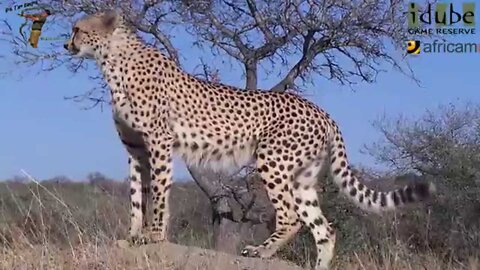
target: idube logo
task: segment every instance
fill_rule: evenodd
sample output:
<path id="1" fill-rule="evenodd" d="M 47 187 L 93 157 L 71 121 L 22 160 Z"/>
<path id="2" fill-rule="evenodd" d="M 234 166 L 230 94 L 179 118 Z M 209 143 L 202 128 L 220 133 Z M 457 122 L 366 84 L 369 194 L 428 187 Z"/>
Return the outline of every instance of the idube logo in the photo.
<path id="1" fill-rule="evenodd" d="M 476 34 L 475 30 L 475 2 L 455 3 L 438 3 L 434 5 L 428 4 L 426 7 L 422 7 L 418 4 L 414 2 L 410 2 L 408 8 L 408 30 L 409 34 L 423 35 L 440 34 L 450 35 L 467 34 Z"/>

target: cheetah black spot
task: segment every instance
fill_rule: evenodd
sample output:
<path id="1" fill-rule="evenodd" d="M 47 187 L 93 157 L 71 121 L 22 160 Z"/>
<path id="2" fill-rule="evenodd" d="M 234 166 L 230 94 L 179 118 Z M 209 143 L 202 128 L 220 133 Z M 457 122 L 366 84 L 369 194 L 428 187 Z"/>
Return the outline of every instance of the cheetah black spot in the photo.
<path id="1" fill-rule="evenodd" d="M 397 191 L 400 197 L 401 202 L 403 203 L 407 202 L 405 200 L 405 195 L 403 189 L 401 189 L 397 190 Z"/>
<path id="2" fill-rule="evenodd" d="M 158 175 L 165 171 L 166 171 L 166 167 L 167 166 L 163 165 L 159 168 L 155 169 L 155 174 Z"/>
<path id="3" fill-rule="evenodd" d="M 361 191 L 364 189 L 364 184 L 360 183 L 358 185 L 358 190 Z"/>
<path id="4" fill-rule="evenodd" d="M 295 190 L 299 189 L 300 185 L 299 182 L 294 182 L 293 187 Z"/>
<path id="5" fill-rule="evenodd" d="M 386 205 L 386 196 L 384 192 L 382 192 L 380 193 L 381 201 L 380 203 L 382 207 L 385 207 Z"/>
<path id="6" fill-rule="evenodd" d="M 397 195 L 395 191 L 394 191 L 390 194 L 392 194 L 391 196 L 393 201 L 396 207 L 399 203 L 399 200 Z"/>
<path id="7" fill-rule="evenodd" d="M 318 241 L 317 242 L 318 245 L 322 245 L 328 242 L 328 239 L 324 239 L 326 238 L 322 239 L 321 239 Z"/>
<path id="8" fill-rule="evenodd" d="M 413 194 L 413 190 L 409 185 L 406 189 L 405 187 L 405 191 L 408 203 L 409 202 L 414 202 Z"/>
<path id="9" fill-rule="evenodd" d="M 427 198 L 430 194 L 429 190 L 429 186 L 427 184 L 423 183 L 417 183 L 419 184 L 415 184 L 413 188 L 416 195 L 421 199 Z"/>
<path id="10" fill-rule="evenodd" d="M 314 224 L 318 226 L 322 224 L 323 224 L 323 220 L 319 218 L 318 218 L 314 220 Z"/>
<path id="11" fill-rule="evenodd" d="M 378 198 L 378 193 L 379 192 L 375 191 L 374 190 L 372 199 L 373 203 L 376 203 Z"/>

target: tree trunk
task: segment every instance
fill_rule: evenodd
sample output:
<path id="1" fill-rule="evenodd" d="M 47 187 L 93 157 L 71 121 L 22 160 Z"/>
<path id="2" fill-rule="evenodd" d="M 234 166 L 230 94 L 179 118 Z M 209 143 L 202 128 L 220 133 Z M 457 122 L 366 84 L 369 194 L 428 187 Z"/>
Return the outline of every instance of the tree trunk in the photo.
<path id="1" fill-rule="evenodd" d="M 246 89 L 252 90 L 257 88 L 257 66 L 256 62 L 250 61 L 249 62 L 245 64 L 246 76 Z"/>
<path id="2" fill-rule="evenodd" d="M 213 231 L 213 241 L 216 250 L 234 254 L 238 254 L 245 242 L 266 238 L 271 230 L 274 223 L 274 210 L 268 199 L 262 183 L 253 177 L 246 179 L 226 179 L 209 169 L 200 168 L 189 166 L 188 169 L 194 180 L 208 197 L 211 202 L 214 220 Z M 260 184 L 261 188 L 256 187 Z"/>
<path id="3" fill-rule="evenodd" d="M 216 250 L 234 254 L 238 254 L 240 248 L 242 248 L 245 242 L 257 242 L 266 238 L 273 229 L 271 224 L 274 224 L 275 212 L 260 181 L 260 189 L 251 189 L 252 183 L 248 184 L 247 181 L 251 180 L 255 181 L 255 178 L 236 180 L 218 174 L 209 169 L 200 168 L 189 166 L 188 169 L 194 180 L 208 197 L 211 202 L 214 219 L 213 230 L 213 241 Z M 246 89 L 257 89 L 257 62 L 254 60 L 249 60 L 245 63 L 246 77 Z"/>
<path id="4" fill-rule="evenodd" d="M 228 219 L 226 218 L 220 217 L 215 219 L 213 227 L 214 234 L 213 235 L 214 238 L 213 241 L 216 250 L 233 254 L 238 254 L 238 253 L 242 239 L 241 234 L 241 227 L 244 225 Z"/>

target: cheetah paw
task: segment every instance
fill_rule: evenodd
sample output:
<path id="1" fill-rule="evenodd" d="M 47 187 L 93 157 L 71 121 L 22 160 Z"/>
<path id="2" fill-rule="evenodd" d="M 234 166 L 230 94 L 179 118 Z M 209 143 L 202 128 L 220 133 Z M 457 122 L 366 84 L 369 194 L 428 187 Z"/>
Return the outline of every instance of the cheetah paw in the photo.
<path id="1" fill-rule="evenodd" d="M 122 248 L 127 248 L 136 246 L 145 245 L 147 242 L 145 236 L 141 235 L 133 235 L 135 236 L 130 236 L 126 239 L 124 239 L 116 240 L 115 243 L 116 246 Z"/>
<path id="2" fill-rule="evenodd" d="M 122 240 L 124 239 L 115 241 L 115 245 L 120 248 L 125 249 L 130 247 L 131 246 L 128 240 Z"/>
<path id="3" fill-rule="evenodd" d="M 259 255 L 258 247 L 249 245 L 250 246 L 246 246 L 241 252 L 241 255 L 247 257 L 259 257 L 260 253 Z"/>
<path id="4" fill-rule="evenodd" d="M 139 235 L 133 235 L 128 237 L 127 241 L 130 247 L 144 245 L 148 244 L 148 239 L 145 235 L 141 234 L 137 234 Z"/>
<path id="5" fill-rule="evenodd" d="M 160 232 L 154 231 L 150 231 L 145 234 L 146 242 L 146 243 L 150 244 L 153 243 L 157 243 L 166 241 L 166 238 L 164 234 Z"/>
<path id="6" fill-rule="evenodd" d="M 249 257 L 268 258 L 269 258 L 273 255 L 274 251 L 271 250 L 262 245 L 258 246 L 247 245 L 241 252 L 242 256 Z"/>

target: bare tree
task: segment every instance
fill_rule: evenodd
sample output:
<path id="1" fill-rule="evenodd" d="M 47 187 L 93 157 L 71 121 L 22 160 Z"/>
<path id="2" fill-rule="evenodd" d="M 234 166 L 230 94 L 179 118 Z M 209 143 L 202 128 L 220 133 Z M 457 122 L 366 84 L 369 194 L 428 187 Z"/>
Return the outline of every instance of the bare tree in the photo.
<path id="1" fill-rule="evenodd" d="M 377 161 L 386 164 L 399 173 L 408 173 L 412 172 L 435 177 L 440 181 L 463 188 L 469 186 L 480 186 L 480 105 L 468 104 L 461 106 L 451 104 L 446 106 L 441 106 L 436 110 L 428 110 L 421 119 L 410 119 L 403 117 L 392 119 L 383 118 L 375 122 L 375 126 L 383 136 L 381 141 L 365 147 L 366 151 L 377 159 Z"/>
<path id="2" fill-rule="evenodd" d="M 382 139 L 376 143 L 366 146 L 366 150 L 380 162 L 387 165 L 392 169 L 392 173 L 418 175 L 422 178 L 433 178 L 439 191 L 428 217 L 428 221 L 435 230 L 431 232 L 432 240 L 436 238 L 441 239 L 437 244 L 433 240 L 430 245 L 453 250 L 460 256 L 464 256 L 469 253 L 468 248 L 480 249 L 480 235 L 476 233 L 480 227 L 480 135 L 480 104 L 467 104 L 452 104 L 440 106 L 436 109 L 426 111 L 422 117 L 411 119 L 405 117 L 385 118 L 380 119 L 374 124 L 382 135 Z M 473 245 L 464 245 L 471 242 Z"/>
<path id="3" fill-rule="evenodd" d="M 120 0 L 54 0 L 40 2 L 51 9 L 55 15 L 49 26 L 66 33 L 70 30 L 72 21 L 82 14 L 90 14 L 102 9 L 115 7 L 128 14 L 131 22 L 144 36 L 147 41 L 157 46 L 181 66 L 181 53 L 171 43 L 174 28 L 182 28 L 193 36 L 192 44 L 211 51 L 213 55 L 228 58 L 243 66 L 246 89 L 257 89 L 261 70 L 268 76 L 273 76 L 280 78 L 269 90 L 274 91 L 300 90 L 314 83 L 316 77 L 320 76 L 350 86 L 361 82 L 372 83 L 384 68 L 393 68 L 415 80 L 413 73 L 398 51 L 407 39 L 406 17 L 403 11 L 407 6 L 407 1 L 401 0 L 190 0 L 146 0 L 142 1 Z M 224 241 L 227 232 L 236 234 L 257 223 L 265 224 L 275 218 L 264 196 L 258 196 L 251 192 L 250 185 L 239 185 L 234 181 L 227 181 L 225 176 L 190 167 L 190 171 L 194 179 L 211 200 L 217 219 L 217 243 L 230 243 L 216 248 L 235 253 L 239 241 Z M 61 66 L 67 66 L 71 72 L 77 72 L 89 65 L 81 60 L 71 58 L 64 53 L 61 44 L 56 43 L 36 51 L 27 48 L 27 42 L 19 36 L 9 22 L 4 20 L 0 33 L 0 40 L 10 44 L 11 51 L 17 65 L 37 66 L 42 71 L 49 71 Z M 78 101 L 91 100 L 95 106 L 108 100 L 108 91 L 100 77 L 93 77 L 99 86 L 83 95 L 71 97 Z M 204 62 L 198 75 L 208 80 L 219 80 L 215 73 L 218 68 Z"/>
<path id="4" fill-rule="evenodd" d="M 407 3 L 403 1 L 360 1 L 326 0 L 321 1 L 293 0 L 244 1 L 208 0 L 198 1 L 182 0 L 179 9 L 190 33 L 198 37 L 200 43 L 207 42 L 215 53 L 220 51 L 244 65 L 247 89 L 257 89 L 259 64 L 269 64 L 270 68 L 265 68 L 268 73 L 280 72 L 281 79 L 270 90 L 282 91 L 310 81 L 312 76 L 319 75 L 343 84 L 354 84 L 360 82 L 374 82 L 377 74 L 381 71 L 380 65 L 386 62 L 399 70 L 413 76 L 410 70 L 393 56 L 392 51 L 386 48 L 389 42 L 395 48 L 399 48 L 407 38 L 404 25 L 405 16 L 402 12 Z"/>

